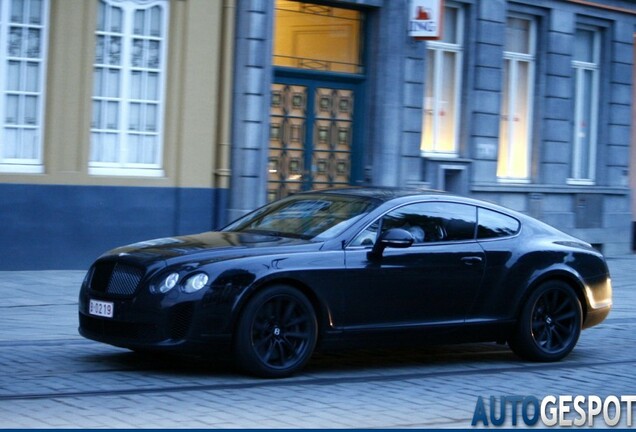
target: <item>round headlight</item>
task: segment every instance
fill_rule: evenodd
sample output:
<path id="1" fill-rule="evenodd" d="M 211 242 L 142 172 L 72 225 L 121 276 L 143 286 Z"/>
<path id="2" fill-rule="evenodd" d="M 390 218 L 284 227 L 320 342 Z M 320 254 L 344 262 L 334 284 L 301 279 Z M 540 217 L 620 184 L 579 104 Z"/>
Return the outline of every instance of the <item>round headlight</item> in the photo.
<path id="1" fill-rule="evenodd" d="M 169 291 L 175 287 L 176 286 L 179 279 L 179 274 L 177 273 L 171 273 L 166 277 L 160 285 L 159 284 L 158 291 L 161 293 L 165 293 Z"/>
<path id="2" fill-rule="evenodd" d="M 209 279 L 208 275 L 204 273 L 198 273 L 190 277 L 189 277 L 183 287 L 183 291 L 187 293 L 192 293 L 197 291 L 203 288 L 207 283 Z"/>

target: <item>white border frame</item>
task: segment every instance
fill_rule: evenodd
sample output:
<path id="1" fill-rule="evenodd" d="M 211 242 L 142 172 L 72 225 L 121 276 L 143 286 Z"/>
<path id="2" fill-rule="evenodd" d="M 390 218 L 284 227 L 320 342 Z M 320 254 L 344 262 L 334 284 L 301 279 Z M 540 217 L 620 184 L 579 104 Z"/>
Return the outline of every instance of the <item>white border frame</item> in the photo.
<path id="1" fill-rule="evenodd" d="M 532 127 L 534 114 L 533 109 L 534 107 L 535 85 L 537 38 L 537 18 L 531 15 L 515 13 L 509 13 L 506 18 L 514 18 L 526 20 L 530 23 L 529 36 L 529 54 L 506 51 L 503 52 L 503 60 L 510 60 L 509 83 L 517 83 L 518 63 L 525 62 L 529 64 L 528 79 L 528 92 L 527 111 L 531 117 L 528 121 L 526 160 L 527 162 L 527 171 L 523 177 L 511 177 L 508 169 L 505 176 L 497 174 L 497 181 L 504 183 L 531 183 L 531 178 L 532 154 L 533 144 L 532 146 L 533 132 Z M 513 146 L 512 139 L 514 128 L 514 122 L 508 121 L 507 129 L 508 141 L 508 167 L 518 152 L 512 152 Z M 508 100 L 509 110 L 516 105 L 513 102 L 517 99 L 517 86 L 511 85 L 509 89 Z M 498 172 L 499 157 L 497 159 L 497 170 Z M 501 146 L 501 136 L 499 142 Z"/>
<path id="2" fill-rule="evenodd" d="M 424 135 L 422 130 L 420 142 L 421 155 L 425 157 L 459 158 L 459 139 L 461 115 L 461 99 L 463 80 L 464 25 L 465 19 L 465 9 L 461 4 L 450 2 L 443 7 L 448 7 L 456 9 L 458 13 L 457 18 L 456 29 L 457 33 L 455 37 L 458 43 L 450 43 L 439 40 L 431 40 L 427 41 L 426 51 L 432 50 L 435 56 L 434 85 L 433 93 L 438 97 L 433 97 L 433 117 L 432 121 L 433 129 L 433 150 L 424 150 Z M 455 77 L 455 99 L 453 102 L 455 106 L 454 139 L 452 152 L 438 151 L 440 129 L 438 115 L 440 109 L 439 104 L 439 97 L 442 93 L 443 59 L 444 52 L 452 52 L 456 54 L 457 61 L 454 73 Z M 423 110 L 423 116 L 427 116 L 426 109 L 426 101 L 424 101 Z M 426 86 L 430 84 L 425 82 L 424 95 L 423 95 L 426 100 Z M 422 120 L 422 128 L 426 125 L 425 117 Z M 446 13 L 444 10 L 444 17 Z"/>
<path id="3" fill-rule="evenodd" d="M 122 8 L 122 49 L 121 54 L 123 61 L 120 69 L 122 73 L 120 85 L 121 91 L 116 99 L 121 103 L 119 110 L 120 126 L 117 132 L 118 138 L 122 144 L 119 155 L 120 162 L 106 162 L 92 161 L 91 157 L 93 149 L 92 136 L 90 142 L 88 169 L 88 175 L 106 176 L 161 177 L 166 176 L 163 169 L 164 153 L 164 122 L 166 99 L 166 88 L 167 76 L 170 10 L 168 0 L 135 0 L 131 1 L 119 0 L 101 0 L 108 6 Z M 133 37 L 134 15 L 136 10 L 147 10 L 158 5 L 163 11 L 160 61 L 159 70 L 160 75 L 158 92 L 159 106 L 157 114 L 157 137 L 158 143 L 156 164 L 133 164 L 122 162 L 125 158 L 127 150 L 128 120 L 129 104 L 134 101 L 130 96 L 130 74 L 132 67 L 130 58 L 131 44 Z M 104 132 L 104 130 L 90 128 L 90 134 Z M 97 37 L 98 33 L 96 21 L 93 37 Z M 91 94 L 91 113 L 94 99 L 94 94 Z M 93 61 L 92 73 L 97 65 Z M 109 34 L 106 30 L 103 34 Z"/>
<path id="4" fill-rule="evenodd" d="M 575 81 L 574 86 L 575 93 L 574 96 L 574 118 L 572 134 L 572 142 L 571 177 L 567 179 L 567 184 L 580 185 L 594 185 L 596 176 L 596 161 L 598 137 L 598 122 L 599 104 L 600 96 L 599 91 L 600 87 L 600 59 L 601 33 L 599 29 L 595 27 L 583 25 L 577 25 L 575 31 L 575 39 L 577 30 L 589 31 L 593 33 L 593 63 L 587 62 L 572 59 L 572 66 Z M 592 79 L 591 98 L 592 102 L 591 111 L 590 140 L 589 157 L 587 169 L 590 175 L 589 177 L 583 177 L 582 172 L 581 149 L 582 145 L 577 136 L 577 125 L 583 118 L 583 102 L 580 97 L 583 86 L 583 75 L 587 71 L 592 71 Z"/>
<path id="5" fill-rule="evenodd" d="M 32 159 L 12 158 L 4 159 L 2 155 L 5 137 L 4 135 L 6 98 L 6 73 L 8 58 L 8 48 L 7 44 L 8 38 L 9 16 L 11 1 L 0 1 L 0 119 L 0 173 L 37 174 L 44 173 L 44 150 L 45 113 L 47 91 L 46 87 L 47 83 L 48 54 L 50 19 L 50 0 L 42 0 L 42 21 L 39 27 L 41 31 L 40 47 L 41 55 L 38 59 L 40 66 L 38 81 L 38 100 L 37 112 L 39 123 L 33 128 L 36 132 L 37 146 L 37 158 Z M 35 25 L 28 25 L 35 28 Z"/>

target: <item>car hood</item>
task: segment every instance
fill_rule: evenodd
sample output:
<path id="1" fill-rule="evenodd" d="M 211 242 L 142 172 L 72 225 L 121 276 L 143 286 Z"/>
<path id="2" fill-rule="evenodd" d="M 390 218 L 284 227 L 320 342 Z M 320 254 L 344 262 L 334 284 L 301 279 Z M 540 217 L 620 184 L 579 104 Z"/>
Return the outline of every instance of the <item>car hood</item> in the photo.
<path id="1" fill-rule="evenodd" d="M 195 235 L 161 238 L 137 243 L 117 248 L 106 253 L 103 257 L 116 257 L 145 264 L 158 261 L 165 261 L 170 265 L 181 261 L 225 259 L 247 256 L 285 252 L 287 248 L 314 250 L 319 249 L 322 243 L 299 239 L 269 235 L 232 232 L 207 232 Z"/>

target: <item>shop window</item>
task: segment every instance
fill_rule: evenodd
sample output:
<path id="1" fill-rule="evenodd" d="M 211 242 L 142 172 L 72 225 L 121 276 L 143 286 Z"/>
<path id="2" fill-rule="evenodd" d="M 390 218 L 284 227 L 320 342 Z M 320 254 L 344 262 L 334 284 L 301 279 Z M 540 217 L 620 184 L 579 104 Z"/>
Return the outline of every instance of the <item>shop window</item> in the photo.
<path id="1" fill-rule="evenodd" d="M 274 65 L 279 66 L 313 70 L 349 73 L 362 73 L 361 56 L 361 41 L 362 15 L 360 11 L 295 1 L 277 0 L 276 5 L 274 45 L 274 54 L 273 59 Z"/>
<path id="2" fill-rule="evenodd" d="M 0 2 L 0 79 L 2 91 L 0 102 L 0 118 L 2 122 L 2 128 L 0 132 L 0 172 L 12 172 L 39 173 L 43 172 L 42 143 L 47 36 L 48 11 L 49 5 L 48 0 L 5 0 Z"/>
<path id="3" fill-rule="evenodd" d="M 532 119 L 535 65 L 536 23 L 533 19 L 522 16 L 510 16 L 507 20 L 506 35 L 504 51 L 503 85 L 500 127 L 500 136 L 497 175 L 500 180 L 528 182 L 530 174 Z"/>
<path id="4" fill-rule="evenodd" d="M 577 28 L 575 35 L 575 48 L 572 63 L 574 82 L 574 125 L 572 171 L 570 183 L 593 183 L 595 177 L 596 143 L 598 116 L 600 53 L 600 32 L 590 28 Z"/>
<path id="5" fill-rule="evenodd" d="M 96 48 L 93 75 L 93 86 L 91 134 L 91 147 L 89 172 L 93 174 L 116 175 L 140 175 L 157 176 L 162 175 L 162 118 L 164 103 L 164 90 L 167 35 L 168 5 L 167 1 L 100 0 L 99 5 L 96 35 Z"/>
<path id="6" fill-rule="evenodd" d="M 463 25 L 464 16 L 462 8 L 448 3 L 444 11 L 443 37 L 438 41 L 428 41 L 426 53 L 426 76 L 424 102 L 424 114 L 422 131 L 421 148 L 422 152 L 436 156 L 457 156 L 460 114 L 460 98 L 462 81 Z"/>

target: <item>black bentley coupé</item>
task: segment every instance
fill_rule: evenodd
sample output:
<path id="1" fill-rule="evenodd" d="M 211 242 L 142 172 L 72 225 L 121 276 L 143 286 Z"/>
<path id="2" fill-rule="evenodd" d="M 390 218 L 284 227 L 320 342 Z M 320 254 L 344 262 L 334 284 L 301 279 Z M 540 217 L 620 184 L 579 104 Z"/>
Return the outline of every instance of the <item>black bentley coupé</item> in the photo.
<path id="1" fill-rule="evenodd" d="M 534 219 L 496 205 L 437 192 L 355 188 L 302 193 L 266 205 L 217 232 L 153 240 L 118 248 L 103 255 L 91 266 L 82 285 L 79 300 L 79 332 L 87 338 L 125 348 L 143 351 L 205 352 L 223 346 L 231 350 L 238 365 L 248 373 L 266 377 L 287 377 L 305 366 L 316 348 L 341 344 L 373 342 L 388 338 L 410 343 L 488 341 L 506 342 L 523 359 L 554 362 L 572 352 L 582 329 L 599 324 L 608 314 L 612 304 L 611 281 L 604 257 L 588 244 Z"/>

